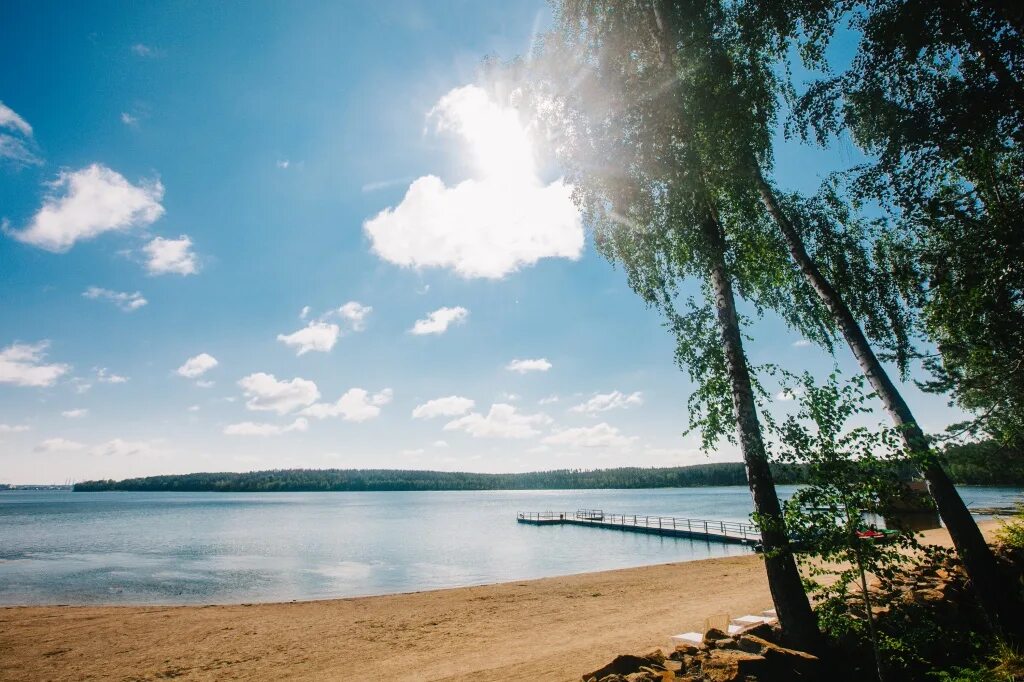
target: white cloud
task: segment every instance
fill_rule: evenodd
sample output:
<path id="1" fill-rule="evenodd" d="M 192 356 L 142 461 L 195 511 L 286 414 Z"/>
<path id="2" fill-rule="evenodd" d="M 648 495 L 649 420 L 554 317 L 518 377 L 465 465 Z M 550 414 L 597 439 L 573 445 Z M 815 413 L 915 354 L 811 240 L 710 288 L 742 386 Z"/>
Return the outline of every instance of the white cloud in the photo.
<path id="1" fill-rule="evenodd" d="M 70 369 L 69 365 L 56 363 L 52 364 L 43 364 L 50 341 L 42 341 L 35 344 L 15 343 L 0 350 L 0 383 L 7 383 L 21 386 L 44 387 L 51 386 Z"/>
<path id="2" fill-rule="evenodd" d="M 127 441 L 120 438 L 114 438 L 114 439 L 90 448 L 89 454 L 96 456 L 126 456 L 155 454 L 156 450 L 153 444 L 147 441 Z"/>
<path id="3" fill-rule="evenodd" d="M 594 426 L 566 429 L 545 437 L 542 442 L 549 445 L 555 445 L 592 448 L 619 447 L 627 445 L 635 439 L 621 435 L 618 429 L 603 422 Z"/>
<path id="4" fill-rule="evenodd" d="M 274 411 L 281 415 L 312 404 L 321 396 L 314 381 L 297 378 L 287 381 L 278 381 L 274 375 L 265 373 L 253 373 L 239 380 L 238 385 L 242 388 L 247 400 L 246 405 L 248 409 L 256 411 Z"/>
<path id="5" fill-rule="evenodd" d="M 504 369 L 522 374 L 533 371 L 546 372 L 553 366 L 546 358 L 541 358 L 537 359 L 513 359 Z"/>
<path id="6" fill-rule="evenodd" d="M 26 136 L 31 136 L 33 133 L 32 127 L 18 114 L 9 107 L 0 102 L 0 128 L 6 128 L 17 131 Z"/>
<path id="7" fill-rule="evenodd" d="M 340 417 L 346 421 L 360 422 L 375 418 L 380 414 L 382 406 L 387 404 L 393 399 L 393 391 L 389 387 L 373 395 L 361 388 L 351 388 L 334 403 L 320 403 L 312 405 L 301 411 L 300 414 L 320 419 L 335 417 Z"/>
<path id="8" fill-rule="evenodd" d="M 148 272 L 153 275 L 170 274 L 177 274 L 185 276 L 197 273 L 199 268 L 197 255 L 191 250 L 193 243 L 190 237 L 181 234 L 178 239 L 155 238 L 142 248 L 147 258 L 146 265 Z"/>
<path id="9" fill-rule="evenodd" d="M 0 433 L 15 433 L 24 432 L 30 430 L 30 427 L 27 425 L 11 425 L 3 423 L 0 423 Z"/>
<path id="10" fill-rule="evenodd" d="M 295 431 L 306 431 L 308 428 L 308 420 L 300 417 L 294 420 L 291 424 L 283 426 L 267 423 L 263 423 L 245 422 L 227 425 L 222 432 L 227 435 L 252 436 L 274 436 Z"/>
<path id="11" fill-rule="evenodd" d="M 196 386 L 200 388 L 210 388 L 214 386 L 215 382 L 211 380 L 197 380 L 195 383 Z"/>
<path id="12" fill-rule="evenodd" d="M 570 408 L 570 411 L 574 412 L 592 414 L 618 408 L 627 408 L 631 406 L 638 406 L 643 404 L 642 393 L 638 391 L 628 395 L 616 390 L 610 393 L 604 394 L 597 394 L 585 402 Z"/>
<path id="13" fill-rule="evenodd" d="M 201 410 L 201 409 L 200 405 L 196 404 L 194 405 L 188 406 L 187 411 L 192 412 L 197 412 Z"/>
<path id="14" fill-rule="evenodd" d="M 162 56 L 162 50 L 140 43 L 136 43 L 129 48 L 134 55 L 145 58 L 153 58 Z"/>
<path id="15" fill-rule="evenodd" d="M 127 112 L 121 112 L 120 119 L 123 124 L 130 126 L 137 126 L 139 119 L 135 116 Z"/>
<path id="16" fill-rule="evenodd" d="M 201 376 L 218 365 L 218 361 L 211 355 L 204 352 L 189 358 L 175 371 L 180 376 L 192 379 L 197 378 Z"/>
<path id="17" fill-rule="evenodd" d="M 466 308 L 459 306 L 457 307 L 444 307 L 429 313 L 427 317 L 416 321 L 410 332 L 415 335 L 438 334 L 444 333 L 450 325 L 464 322 L 470 312 Z"/>
<path id="18" fill-rule="evenodd" d="M 122 384 L 127 382 L 130 378 L 110 372 L 107 368 L 96 368 L 96 380 L 101 383 L 116 384 Z"/>
<path id="19" fill-rule="evenodd" d="M 278 160 L 275 165 L 280 169 L 288 169 L 291 164 L 290 160 L 284 159 L 286 160 Z"/>
<path id="20" fill-rule="evenodd" d="M 10 108 L 0 102 L 0 159 L 6 159 L 17 165 L 30 165 L 41 164 L 42 160 L 33 152 L 34 145 L 32 128 L 27 121 Z M 14 134 L 2 133 L 2 129 L 12 130 Z"/>
<path id="21" fill-rule="evenodd" d="M 448 448 L 449 446 L 448 442 L 444 440 L 437 440 L 432 443 L 432 447 L 439 448 Z"/>
<path id="22" fill-rule="evenodd" d="M 82 296 L 94 300 L 102 298 L 111 302 L 120 309 L 126 312 L 132 312 L 148 304 L 148 302 L 139 291 L 131 293 L 114 291 L 94 286 L 90 286 L 87 290 L 83 292 Z"/>
<path id="23" fill-rule="evenodd" d="M 802 388 L 792 389 L 785 388 L 776 393 L 776 400 L 781 401 L 791 401 L 803 395 L 804 391 Z"/>
<path id="24" fill-rule="evenodd" d="M 538 405 L 544 405 L 551 404 L 559 402 L 560 399 L 558 395 L 553 394 L 538 401 Z"/>
<path id="25" fill-rule="evenodd" d="M 34 452 L 66 452 L 80 450 L 85 447 L 82 443 L 62 438 L 50 438 L 44 440 L 35 446 Z"/>
<path id="26" fill-rule="evenodd" d="M 335 346 L 340 333 L 340 328 L 337 324 L 315 321 L 310 323 L 304 328 L 287 335 L 279 334 L 276 339 L 287 345 L 296 348 L 299 356 L 311 351 L 328 352 Z"/>
<path id="27" fill-rule="evenodd" d="M 537 177 L 530 138 L 520 122 L 516 110 L 496 103 L 484 89 L 472 85 L 450 90 L 430 112 L 439 132 L 449 132 L 459 137 L 474 155 L 477 176 L 450 187 L 433 174 L 418 178 L 409 187 L 398 206 L 386 209 L 363 223 L 374 252 L 383 259 L 404 267 L 446 267 L 466 278 L 500 278 L 544 258 L 555 257 L 579 259 L 584 241 L 581 217 L 572 199 L 572 187 L 559 180 L 546 185 Z"/>
<path id="28" fill-rule="evenodd" d="M 811 345 L 810 341 L 806 339 L 800 339 L 792 343 L 792 347 L 807 347 Z"/>
<path id="29" fill-rule="evenodd" d="M 69 409 L 71 410 L 62 411 L 62 416 L 69 418 L 80 418 L 85 417 L 88 413 L 88 409 L 84 408 Z"/>
<path id="30" fill-rule="evenodd" d="M 160 181 L 144 182 L 136 187 L 115 171 L 99 164 L 94 164 L 78 171 L 61 171 L 56 180 L 49 184 L 51 192 L 44 200 L 43 205 L 24 230 L 10 232 L 15 239 L 52 252 L 65 252 L 78 241 L 92 238 L 106 232 L 148 226 L 164 215 L 162 203 L 164 189 Z"/>
<path id="31" fill-rule="evenodd" d="M 400 451 L 400 454 L 404 456 L 412 456 L 421 455 L 425 453 L 425 448 L 417 448 L 415 449 L 404 449 Z"/>
<path id="32" fill-rule="evenodd" d="M 349 301 L 337 309 L 335 313 L 343 319 L 348 321 L 353 331 L 362 331 L 365 329 L 366 319 L 373 309 L 372 306 L 366 306 L 356 301 Z"/>
<path id="33" fill-rule="evenodd" d="M 431 400 L 414 408 L 412 412 L 412 417 L 419 419 L 431 418 L 441 416 L 449 417 L 463 415 L 475 406 L 475 401 L 464 397 L 454 395 Z"/>
<path id="34" fill-rule="evenodd" d="M 526 415 L 518 413 L 515 407 L 508 404 L 497 403 L 492 405 L 487 416 L 474 412 L 447 423 L 443 429 L 447 431 L 462 430 L 475 437 L 512 438 L 527 438 L 540 434 L 539 428 L 551 423 L 551 419 L 547 415 L 541 414 Z"/>
<path id="35" fill-rule="evenodd" d="M 301 309 L 299 318 L 302 320 L 305 320 L 311 312 L 311 307 L 307 305 Z"/>

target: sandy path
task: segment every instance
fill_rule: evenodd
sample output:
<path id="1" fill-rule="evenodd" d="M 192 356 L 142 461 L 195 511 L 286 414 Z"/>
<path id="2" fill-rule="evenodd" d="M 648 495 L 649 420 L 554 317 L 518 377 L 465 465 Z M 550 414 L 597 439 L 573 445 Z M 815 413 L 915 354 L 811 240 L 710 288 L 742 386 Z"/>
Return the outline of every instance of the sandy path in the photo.
<path id="1" fill-rule="evenodd" d="M 701 629 L 707 618 L 756 612 L 772 606 L 759 557 L 742 556 L 466 588 L 387 596 L 296 603 L 197 607 L 15 607 L 0 608 L 0 680 L 161 679 L 180 677 L 187 679 L 486 680 L 578 680 L 581 673 L 604 664 L 616 654 L 666 646 L 670 633 Z M 943 532 L 932 531 L 932 541 L 942 540 Z"/>

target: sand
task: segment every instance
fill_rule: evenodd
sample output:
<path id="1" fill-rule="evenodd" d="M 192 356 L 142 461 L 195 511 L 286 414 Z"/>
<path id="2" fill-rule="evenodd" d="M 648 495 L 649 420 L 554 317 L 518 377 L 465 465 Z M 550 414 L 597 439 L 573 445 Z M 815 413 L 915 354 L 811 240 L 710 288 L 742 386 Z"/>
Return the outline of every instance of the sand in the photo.
<path id="1" fill-rule="evenodd" d="M 582 673 L 599 667 L 618 654 L 667 647 L 670 634 L 701 629 L 707 623 L 772 607 L 760 557 L 751 555 L 601 572 L 511 583 L 396 595 L 307 602 L 226 606 L 141 607 L 137 606 L 78 607 L 62 606 L 0 608 L 0 680 L 168 679 L 457 680 L 579 680 Z M 949 543 L 944 531 L 930 531 L 928 541 Z M 989 521 L 982 525 L 988 535 L 996 525 Z"/>

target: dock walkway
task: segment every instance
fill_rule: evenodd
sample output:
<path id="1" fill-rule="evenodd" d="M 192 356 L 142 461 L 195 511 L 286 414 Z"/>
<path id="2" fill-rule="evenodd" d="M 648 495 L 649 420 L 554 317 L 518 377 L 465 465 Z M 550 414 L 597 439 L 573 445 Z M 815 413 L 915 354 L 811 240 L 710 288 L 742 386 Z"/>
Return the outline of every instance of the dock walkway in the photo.
<path id="1" fill-rule="evenodd" d="M 754 545 L 760 542 L 760 533 L 757 527 L 749 523 L 657 516 L 610 514 L 600 510 L 584 510 L 573 512 L 517 512 L 517 522 L 532 525 L 574 525 L 706 540 L 713 542 Z"/>

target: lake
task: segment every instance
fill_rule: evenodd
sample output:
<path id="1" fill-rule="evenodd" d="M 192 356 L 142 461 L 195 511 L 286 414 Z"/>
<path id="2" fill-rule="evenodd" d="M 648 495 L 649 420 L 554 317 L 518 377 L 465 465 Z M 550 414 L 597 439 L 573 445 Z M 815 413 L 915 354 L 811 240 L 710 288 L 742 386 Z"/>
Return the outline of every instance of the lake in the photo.
<path id="1" fill-rule="evenodd" d="M 302 600 L 404 592 L 509 581 L 749 553 L 749 547 L 573 526 L 537 527 L 515 523 L 516 511 L 570 511 L 588 507 L 616 513 L 746 521 L 752 507 L 746 487 L 635 490 L 427 492 L 214 493 L 0 491 L 0 604 L 175 603 L 227 603 Z M 961 487 L 961 494 L 971 506 L 1006 506 L 1019 497 L 1023 489 Z M 781 486 L 781 495 L 790 495 L 794 486 Z"/>

